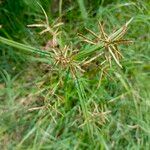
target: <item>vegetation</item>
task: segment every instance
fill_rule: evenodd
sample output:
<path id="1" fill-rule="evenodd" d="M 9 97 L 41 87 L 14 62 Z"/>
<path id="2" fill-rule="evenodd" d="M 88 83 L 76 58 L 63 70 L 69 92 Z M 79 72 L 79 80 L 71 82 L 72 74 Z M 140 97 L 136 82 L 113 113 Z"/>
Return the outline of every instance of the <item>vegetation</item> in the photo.
<path id="1" fill-rule="evenodd" d="M 75 1 L 67 0 L 35 0 L 20 0 L 16 1 L 8 0 L 2 0 L 0 3 L 0 94 L 0 145 L 1 149 L 58 149 L 87 149 L 91 150 L 104 149 L 141 149 L 148 150 L 150 146 L 150 120 L 149 116 L 150 112 L 149 91 L 149 71 L 150 67 L 149 60 L 149 53 L 150 46 L 149 42 L 150 20 L 150 2 L 147 0 L 140 1 L 136 0 L 86 0 L 88 1 L 80 0 Z"/>

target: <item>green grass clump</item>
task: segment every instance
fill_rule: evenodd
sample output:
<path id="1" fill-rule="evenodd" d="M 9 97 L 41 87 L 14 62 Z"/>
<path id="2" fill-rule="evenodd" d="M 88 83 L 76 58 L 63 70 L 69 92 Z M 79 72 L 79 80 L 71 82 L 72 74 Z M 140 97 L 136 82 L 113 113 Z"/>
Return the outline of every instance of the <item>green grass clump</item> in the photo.
<path id="1" fill-rule="evenodd" d="M 11 0 L 5 0 L 0 3 L 1 7 L 0 9 L 2 21 L 0 23 L 0 63 L 0 145 L 1 149 L 91 149 L 143 149 L 148 150 L 150 146 L 150 142 L 149 93 L 149 71 L 150 67 L 149 62 L 149 34 L 150 28 L 149 5 L 148 1 L 138 1 L 133 2 L 127 1 L 86 1 L 80 0 L 76 1 L 62 0 L 58 2 L 45 0 L 44 1 L 24 0 L 12 4 Z"/>

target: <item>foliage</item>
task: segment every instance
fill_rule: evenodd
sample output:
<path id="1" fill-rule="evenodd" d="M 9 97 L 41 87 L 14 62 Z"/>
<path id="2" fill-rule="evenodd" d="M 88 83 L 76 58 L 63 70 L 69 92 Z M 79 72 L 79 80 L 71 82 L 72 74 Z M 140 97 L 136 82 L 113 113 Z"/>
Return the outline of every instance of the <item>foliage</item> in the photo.
<path id="1" fill-rule="evenodd" d="M 65 0 L 60 0 L 59 2 L 46 0 L 20 0 L 12 2 L 11 0 L 3 0 L 0 4 L 1 21 L 0 26 L 0 81 L 0 148 L 5 149 L 106 149 L 149 149 L 150 145 L 149 129 L 150 125 L 149 112 L 149 82 L 148 78 L 149 72 L 149 30 L 150 22 L 149 1 L 122 1 L 86 0 L 88 1 L 79 0 L 75 1 Z"/>

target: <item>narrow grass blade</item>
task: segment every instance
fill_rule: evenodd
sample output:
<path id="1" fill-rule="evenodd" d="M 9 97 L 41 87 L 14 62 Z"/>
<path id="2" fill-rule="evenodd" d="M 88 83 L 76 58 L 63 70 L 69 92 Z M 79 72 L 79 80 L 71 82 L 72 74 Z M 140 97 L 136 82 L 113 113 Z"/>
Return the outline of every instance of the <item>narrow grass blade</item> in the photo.
<path id="1" fill-rule="evenodd" d="M 88 15 L 85 7 L 84 0 L 77 0 L 77 1 L 79 5 L 82 17 L 84 20 L 88 18 Z"/>
<path id="2" fill-rule="evenodd" d="M 39 54 L 41 56 L 47 56 L 51 57 L 51 53 L 46 51 L 45 51 L 32 47 L 31 46 L 19 43 L 12 40 L 10 40 L 0 36 L 0 42 L 7 45 L 17 48 L 25 52 L 30 52 L 34 54 Z"/>
<path id="3" fill-rule="evenodd" d="M 79 98 L 81 106 L 83 113 L 84 118 L 86 123 L 86 129 L 89 135 L 89 138 L 90 136 L 93 140 L 93 131 L 92 126 L 89 121 L 90 117 L 89 119 L 88 109 L 86 103 L 85 99 L 86 101 L 86 96 L 84 88 L 82 83 L 76 76 L 75 84 Z"/>

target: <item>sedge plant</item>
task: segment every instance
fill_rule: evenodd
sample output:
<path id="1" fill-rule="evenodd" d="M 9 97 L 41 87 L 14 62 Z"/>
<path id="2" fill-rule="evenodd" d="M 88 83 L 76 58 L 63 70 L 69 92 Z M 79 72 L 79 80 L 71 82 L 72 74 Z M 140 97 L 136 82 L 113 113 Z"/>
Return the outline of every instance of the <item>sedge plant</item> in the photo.
<path id="1" fill-rule="evenodd" d="M 94 31 L 88 27 L 86 28 L 87 34 L 81 32 L 76 34 L 75 40 L 79 40 L 77 45 L 68 41 L 63 44 L 62 40 L 64 30 L 63 27 L 67 24 L 58 21 L 58 19 L 51 24 L 47 14 L 42 6 L 38 4 L 44 15 L 44 20 L 27 26 L 29 30 L 32 28 L 41 28 L 39 36 L 46 40 L 46 46 L 42 45 L 38 48 L 24 44 L 2 37 L 0 37 L 0 43 L 13 47 L 19 50 L 17 52 L 25 56 L 30 62 L 33 61 L 38 66 L 35 72 L 36 67 L 29 65 L 26 74 L 30 74 L 29 79 L 25 80 L 25 74 L 19 82 L 15 77 L 15 85 L 7 83 L 12 81 L 8 74 L 3 70 L 1 74 L 6 83 L 6 87 L 0 94 L 5 93 L 12 93 L 8 98 L 14 102 L 9 105 L 13 105 L 11 110 L 4 109 L 3 115 L 8 121 L 9 125 L 0 129 L 0 134 L 4 135 L 0 140 L 6 142 L 10 139 L 19 138 L 13 144 L 19 149 L 93 149 L 121 149 L 128 144 L 128 148 L 132 147 L 134 149 L 143 145 L 147 139 L 148 127 L 147 123 L 143 121 L 143 117 L 140 113 L 145 104 L 143 98 L 139 95 L 138 90 L 135 90 L 129 80 L 133 80 L 129 70 L 124 67 L 124 60 L 126 60 L 126 52 L 122 52 L 121 49 L 126 50 L 124 46 L 119 46 L 132 43 L 132 41 L 124 39 L 124 35 L 127 33 L 128 27 L 133 19 L 129 19 L 123 26 L 109 34 L 105 25 L 98 20 L 98 28 L 98 32 Z M 78 1 L 83 20 L 89 19 L 84 3 Z M 62 7 L 64 1 L 60 1 L 60 7 L 59 14 L 63 22 Z M 13 116 L 10 120 L 6 112 L 13 112 Z M 129 71 L 128 78 L 125 77 L 125 71 Z M 15 119 L 21 118 L 19 124 Z M 129 64 L 134 63 L 136 61 L 128 61 Z M 14 134 L 8 136 L 7 131 Z M 148 106 L 144 108 L 145 112 L 148 110 Z M 19 92 L 15 96 L 15 89 Z M 97 25 L 94 24 L 94 28 L 97 28 Z M 17 85 L 21 83 L 21 88 Z M 118 5 L 114 7 L 122 7 Z M 6 122 L 5 119 L 1 121 Z M 132 70 L 133 64 L 130 69 Z M 18 103 L 17 107 L 14 106 Z M 46 68 L 43 67 L 45 64 Z"/>

